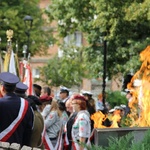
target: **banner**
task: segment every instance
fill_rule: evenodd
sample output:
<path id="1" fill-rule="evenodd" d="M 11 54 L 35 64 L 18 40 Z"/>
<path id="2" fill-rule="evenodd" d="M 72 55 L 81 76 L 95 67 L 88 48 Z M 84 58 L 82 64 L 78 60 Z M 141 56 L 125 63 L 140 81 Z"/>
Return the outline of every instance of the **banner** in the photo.
<path id="1" fill-rule="evenodd" d="M 27 95 L 33 95 L 33 90 L 32 77 L 32 71 L 30 65 L 27 61 L 24 60 L 23 63 L 23 65 L 25 69 L 25 73 L 23 79 L 23 81 L 22 82 L 28 86 Z"/>

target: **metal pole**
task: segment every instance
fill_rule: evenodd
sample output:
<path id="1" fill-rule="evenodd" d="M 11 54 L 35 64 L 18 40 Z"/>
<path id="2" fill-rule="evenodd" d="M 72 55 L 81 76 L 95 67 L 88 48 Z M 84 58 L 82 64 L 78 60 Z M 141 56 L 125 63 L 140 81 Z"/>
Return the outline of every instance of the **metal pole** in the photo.
<path id="1" fill-rule="evenodd" d="M 105 101 L 106 97 L 106 90 L 105 92 L 106 84 L 106 78 L 107 64 L 107 41 L 106 40 L 102 41 L 104 42 L 104 47 L 103 51 L 104 49 L 103 54 L 103 80 L 102 89 L 103 99 L 103 103 L 105 109 L 105 103 L 106 99 Z"/>
<path id="2" fill-rule="evenodd" d="M 27 50 L 28 46 L 26 45 L 24 45 L 23 48 L 24 60 L 26 60 L 27 56 L 26 57 L 27 53 Z"/>
<path id="3" fill-rule="evenodd" d="M 28 29 L 28 35 L 27 33 L 28 38 L 28 42 L 27 45 L 28 43 L 27 55 L 27 57 L 30 52 L 30 31 Z"/>
<path id="4" fill-rule="evenodd" d="M 28 28 L 26 32 L 25 30 L 25 32 L 27 36 L 27 57 L 30 52 L 30 32 Z"/>
<path id="5" fill-rule="evenodd" d="M 27 57 L 30 52 L 30 31 L 32 27 L 33 18 L 31 16 L 27 15 L 26 15 L 23 20 L 24 20 L 25 25 L 26 27 L 26 31 L 25 32 L 27 36 L 28 40 L 27 38 L 27 47 L 28 45 L 27 53 Z"/>

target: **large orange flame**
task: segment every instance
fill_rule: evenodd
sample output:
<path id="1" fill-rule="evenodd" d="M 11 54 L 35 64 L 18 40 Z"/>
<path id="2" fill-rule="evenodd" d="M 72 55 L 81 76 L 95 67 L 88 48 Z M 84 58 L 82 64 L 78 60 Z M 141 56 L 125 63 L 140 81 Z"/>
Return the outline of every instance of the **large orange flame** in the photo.
<path id="1" fill-rule="evenodd" d="M 149 127 L 150 125 L 150 46 L 147 46 L 145 50 L 143 50 L 140 54 L 140 59 L 142 62 L 142 64 L 140 70 L 136 72 L 134 76 L 132 77 L 131 82 L 126 87 L 132 91 L 132 99 L 129 103 L 129 106 L 131 110 L 130 115 L 129 113 L 126 119 L 126 125 L 132 127 L 138 126 L 139 127 Z M 102 125 L 103 121 L 108 117 L 101 112 L 97 112 L 91 116 L 91 119 L 94 120 L 94 127 L 97 128 L 104 128 L 106 127 Z M 110 127 L 118 127 L 118 122 L 120 122 L 121 118 L 121 114 L 117 112 L 115 112 L 111 118 L 112 124 Z M 141 81 L 141 83 L 139 86 L 135 86 L 134 83 L 135 79 L 136 81 L 137 79 Z"/>
<path id="2" fill-rule="evenodd" d="M 129 106 L 131 109 L 131 113 L 129 116 L 132 121 L 131 126 L 135 126 L 144 127 L 150 126 L 150 114 L 149 110 L 150 106 L 150 46 L 148 46 L 145 50 L 140 53 L 140 60 L 143 62 L 140 69 L 133 77 L 130 83 L 129 85 L 128 83 L 128 88 L 133 90 L 133 99 L 130 104 L 129 102 Z M 133 84 L 136 79 L 140 79 L 142 81 L 140 86 L 138 87 L 134 87 Z"/>

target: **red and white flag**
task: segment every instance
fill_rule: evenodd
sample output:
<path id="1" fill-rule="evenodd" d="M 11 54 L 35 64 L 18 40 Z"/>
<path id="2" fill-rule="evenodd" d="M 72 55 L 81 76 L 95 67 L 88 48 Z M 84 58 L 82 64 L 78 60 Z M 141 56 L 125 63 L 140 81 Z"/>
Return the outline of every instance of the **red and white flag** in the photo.
<path id="1" fill-rule="evenodd" d="M 32 78 L 32 73 L 30 64 L 26 61 L 23 62 L 25 70 L 25 74 L 23 78 L 23 83 L 27 85 L 28 86 L 27 95 L 33 95 L 33 91 Z"/>

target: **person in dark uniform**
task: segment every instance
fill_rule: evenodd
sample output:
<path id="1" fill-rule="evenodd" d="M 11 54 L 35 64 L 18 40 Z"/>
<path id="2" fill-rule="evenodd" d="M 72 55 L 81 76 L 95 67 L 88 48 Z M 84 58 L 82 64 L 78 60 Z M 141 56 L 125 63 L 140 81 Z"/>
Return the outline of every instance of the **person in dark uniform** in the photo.
<path id="1" fill-rule="evenodd" d="M 25 84 L 21 82 L 19 82 L 16 84 L 15 93 L 16 95 L 22 98 L 26 98 L 25 99 L 27 98 L 26 92 L 28 88 L 29 87 Z"/>
<path id="2" fill-rule="evenodd" d="M 60 87 L 60 95 L 59 93 L 60 101 L 62 101 L 63 103 L 67 103 L 66 102 L 69 98 L 69 89 L 65 87 Z"/>
<path id="3" fill-rule="evenodd" d="M 11 73 L 7 72 L 4 72 L 0 73 L 0 91 L 4 97 L 0 98 L 0 141 L 12 143 L 17 143 L 23 146 L 23 145 L 30 146 L 30 141 L 33 125 L 33 113 L 29 104 L 26 100 L 22 99 L 19 97 L 14 93 L 16 86 L 16 85 L 19 81 L 19 78 L 15 75 Z"/>
<path id="4" fill-rule="evenodd" d="M 44 146 L 42 142 L 42 135 L 41 137 L 44 127 L 44 121 L 42 115 L 38 112 L 37 107 L 37 106 L 42 105 L 42 104 L 39 99 L 38 97 L 32 95 L 28 95 L 27 97 L 26 92 L 28 88 L 28 86 L 21 82 L 20 82 L 16 84 L 15 92 L 19 97 L 24 98 L 28 101 L 30 105 L 33 110 L 34 116 L 34 125 L 31 136 L 30 145 L 32 147 L 40 148 L 44 149 Z"/>
<path id="5" fill-rule="evenodd" d="M 67 88 L 63 86 L 60 86 L 60 91 L 59 95 L 60 101 L 64 103 L 65 104 L 68 100 L 70 98 L 69 94 L 70 90 Z M 65 112 L 66 110 L 68 117 L 70 115 L 70 111 L 69 113 L 66 109 Z"/>
<path id="6" fill-rule="evenodd" d="M 44 129 L 44 121 L 42 116 L 40 112 L 38 111 L 37 106 L 42 105 L 42 104 L 39 99 L 38 97 L 31 95 L 29 95 L 27 99 L 27 102 L 28 100 L 33 110 L 34 114 L 34 125 L 31 137 L 31 147 L 34 147 L 44 149 L 44 147 L 42 139 L 42 133 Z"/>
<path id="7" fill-rule="evenodd" d="M 35 96 L 40 97 L 42 88 L 41 86 L 37 84 L 33 84 L 33 89 Z"/>

